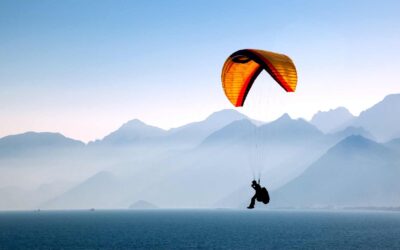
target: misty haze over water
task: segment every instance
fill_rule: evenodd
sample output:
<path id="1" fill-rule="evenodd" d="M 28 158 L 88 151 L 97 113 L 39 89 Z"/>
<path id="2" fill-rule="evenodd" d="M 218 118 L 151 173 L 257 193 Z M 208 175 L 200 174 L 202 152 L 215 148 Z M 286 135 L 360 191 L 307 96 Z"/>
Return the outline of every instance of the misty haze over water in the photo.
<path id="1" fill-rule="evenodd" d="M 247 206 L 253 191 L 249 186 L 257 169 L 262 174 L 261 182 L 270 190 L 270 207 L 315 208 L 376 207 L 397 207 L 400 203 L 400 185 L 398 181 L 400 174 L 400 119 L 390 112 L 400 112 L 400 94 L 393 94 L 356 116 L 341 108 L 318 113 L 309 121 L 302 119 L 293 119 L 287 114 L 270 123 L 260 123 L 234 110 L 224 110 L 211 114 L 207 119 L 170 130 L 164 130 L 147 124 L 137 119 L 129 121 L 102 139 L 86 144 L 55 133 L 36 133 L 32 132 L 0 138 L 0 210 L 27 209 L 107 209 L 140 208 L 242 208 Z"/>

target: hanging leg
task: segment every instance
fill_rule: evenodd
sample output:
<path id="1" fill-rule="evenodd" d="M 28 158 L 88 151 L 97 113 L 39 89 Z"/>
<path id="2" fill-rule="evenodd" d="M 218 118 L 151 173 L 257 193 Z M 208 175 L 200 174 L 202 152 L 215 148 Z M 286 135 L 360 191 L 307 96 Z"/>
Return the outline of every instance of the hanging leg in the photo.
<path id="1" fill-rule="evenodd" d="M 256 199 L 256 195 L 254 195 L 251 199 L 251 203 L 250 204 L 247 208 L 249 209 L 253 209 L 255 204 Z"/>

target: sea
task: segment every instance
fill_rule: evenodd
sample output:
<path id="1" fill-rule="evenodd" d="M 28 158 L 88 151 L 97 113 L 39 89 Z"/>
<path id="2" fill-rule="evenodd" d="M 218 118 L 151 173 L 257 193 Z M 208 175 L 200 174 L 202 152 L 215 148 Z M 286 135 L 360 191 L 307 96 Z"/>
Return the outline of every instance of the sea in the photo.
<path id="1" fill-rule="evenodd" d="M 219 209 L 183 209 L 179 210 L 169 209 L 156 209 L 152 210 L 98 210 L 76 211 L 8 211 L 0 212 L 0 249 L 400 249 L 400 211 L 378 211 L 312 210 L 301 211 L 297 210 L 241 210 Z"/>

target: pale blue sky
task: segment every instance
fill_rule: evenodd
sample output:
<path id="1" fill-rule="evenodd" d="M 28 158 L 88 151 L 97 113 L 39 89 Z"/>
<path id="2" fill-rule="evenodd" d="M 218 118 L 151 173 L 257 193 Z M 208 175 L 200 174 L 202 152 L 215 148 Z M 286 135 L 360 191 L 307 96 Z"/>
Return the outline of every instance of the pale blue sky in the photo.
<path id="1" fill-rule="evenodd" d="M 293 59 L 297 67 L 299 79 L 297 92 L 289 95 L 276 88 L 266 74 L 261 75 L 249 97 L 244 113 L 259 119 L 272 119 L 286 111 L 292 116 L 309 118 L 317 111 L 346 105 L 355 115 L 380 100 L 387 94 L 400 92 L 400 83 L 396 75 L 399 70 L 400 46 L 400 1 L 184 1 L 31 1 L 4 1 L 0 1 L 0 136 L 32 130 L 39 131 L 58 131 L 68 136 L 86 141 L 102 137 L 128 120 L 138 118 L 148 123 L 165 128 L 175 127 L 191 121 L 202 119 L 210 113 L 230 106 L 222 91 L 219 74 L 224 61 L 233 51 L 244 48 L 256 48 L 285 53 Z M 268 118 L 261 106 L 268 105 Z M 257 98 L 269 98 L 267 103 L 257 101 Z M 268 96 L 259 94 L 268 90 Z"/>

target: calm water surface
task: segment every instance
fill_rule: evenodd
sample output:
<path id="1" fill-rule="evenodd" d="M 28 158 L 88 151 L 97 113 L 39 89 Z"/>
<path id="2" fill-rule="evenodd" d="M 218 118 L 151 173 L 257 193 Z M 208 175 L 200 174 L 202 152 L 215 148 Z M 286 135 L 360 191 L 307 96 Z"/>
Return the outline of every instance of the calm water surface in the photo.
<path id="1" fill-rule="evenodd" d="M 0 249 L 180 249 L 184 248 L 217 249 L 400 249 L 400 212 L 324 211 L 257 211 L 235 210 L 166 210 L 132 211 L 127 210 L 105 211 L 97 210 L 93 212 L 87 211 L 52 211 L 30 212 L 0 212 Z"/>

